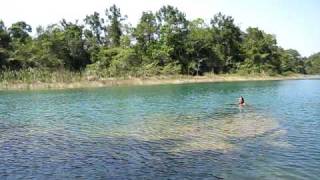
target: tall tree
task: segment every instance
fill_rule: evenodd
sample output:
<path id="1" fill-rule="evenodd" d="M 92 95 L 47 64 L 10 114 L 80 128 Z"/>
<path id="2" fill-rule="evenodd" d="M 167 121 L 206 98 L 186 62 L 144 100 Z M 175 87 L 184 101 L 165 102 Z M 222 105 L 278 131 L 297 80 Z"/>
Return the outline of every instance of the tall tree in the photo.
<path id="1" fill-rule="evenodd" d="M 312 74 L 320 74 L 320 52 L 314 54 L 309 57 L 308 58 L 306 64 L 306 69 L 307 73 Z"/>
<path id="2" fill-rule="evenodd" d="M 122 29 L 121 21 L 125 20 L 126 19 L 126 15 L 125 17 L 122 17 L 120 10 L 115 4 L 108 9 L 106 9 L 106 15 L 108 18 L 110 22 L 110 24 L 108 27 L 108 32 L 111 43 L 111 46 L 115 47 L 119 47 L 120 45 L 120 40 L 122 33 L 121 27 Z"/>
<path id="3" fill-rule="evenodd" d="M 215 59 L 213 49 L 212 51 L 213 39 L 212 32 L 211 32 L 209 27 L 205 24 L 203 19 L 197 19 L 190 22 L 188 27 L 190 32 L 188 34 L 186 44 L 186 48 L 188 56 L 188 70 L 187 74 L 194 74 L 194 72 L 198 75 L 204 72 L 209 71 L 214 71 L 214 63 Z"/>
<path id="4" fill-rule="evenodd" d="M 170 54 L 172 60 L 176 60 L 178 62 L 170 62 L 173 63 L 179 63 L 182 67 L 182 73 L 187 73 L 188 69 L 188 61 L 186 55 L 185 43 L 188 32 L 188 21 L 186 18 L 185 14 L 172 6 L 168 5 L 169 6 L 163 6 L 156 14 L 157 19 L 160 25 L 160 30 L 158 34 L 160 43 L 164 46 L 169 47 L 165 49 L 171 49 Z"/>
<path id="5" fill-rule="evenodd" d="M 1 19 L 0 22 L 0 68 L 2 68 L 6 65 L 9 55 L 8 49 L 9 50 L 10 36 L 4 23 Z"/>
<path id="6" fill-rule="evenodd" d="M 23 21 L 19 21 L 11 25 L 11 26 L 8 30 L 11 38 L 10 47 L 10 52 L 9 50 L 10 57 L 8 60 L 8 66 L 13 69 L 17 69 L 24 68 L 31 66 L 33 66 L 33 61 L 29 60 L 32 55 L 32 39 L 29 33 L 33 31 L 30 25 Z"/>
<path id="7" fill-rule="evenodd" d="M 6 27 L 3 21 L 1 19 L 0 22 L 0 48 L 8 48 L 9 46 L 10 41 L 10 37 L 9 32 L 8 32 Z"/>
<path id="8" fill-rule="evenodd" d="M 298 51 L 293 49 L 289 49 L 287 50 L 282 50 L 281 55 L 281 71 L 284 72 L 289 72 L 301 73 L 305 73 L 304 68 L 304 62 L 302 57 Z"/>
<path id="9" fill-rule="evenodd" d="M 103 46 L 108 46 L 107 29 L 105 24 L 106 20 L 103 18 L 101 18 L 99 13 L 95 12 L 91 15 L 87 15 L 84 21 L 86 25 L 90 29 L 86 29 L 84 30 L 85 42 L 85 47 L 88 52 L 90 55 L 90 59 L 93 63 L 94 62 L 98 61 L 98 57 L 99 49 Z"/>
<path id="10" fill-rule="evenodd" d="M 280 55 L 275 37 L 273 35 L 267 34 L 257 28 L 253 28 L 249 27 L 245 35 L 244 42 L 242 47 L 245 55 L 245 61 L 243 67 L 246 71 L 253 73 L 267 73 L 271 72 L 280 73 L 280 67 L 281 63 L 280 59 Z"/>
<path id="11" fill-rule="evenodd" d="M 223 15 L 222 13 L 217 13 L 211 21 L 212 28 L 214 39 L 214 47 L 213 47 L 220 60 L 220 69 L 224 72 L 230 72 L 228 71 L 237 69 L 240 63 L 243 59 L 241 55 L 241 45 L 242 41 L 241 32 L 240 28 L 234 24 L 234 19 L 230 16 Z"/>
<path id="12" fill-rule="evenodd" d="M 90 63 L 89 58 L 89 56 L 84 47 L 83 32 L 83 26 L 76 23 L 67 22 L 63 19 L 61 22 L 64 32 L 64 41 L 65 49 L 67 52 L 67 57 L 65 57 L 65 64 L 69 69 L 74 70 L 79 70 L 85 68 L 86 65 Z"/>
<path id="13" fill-rule="evenodd" d="M 87 25 L 88 25 L 90 29 L 93 33 L 94 37 L 95 37 L 97 42 L 99 45 L 103 45 L 105 42 L 105 37 L 106 29 L 105 24 L 104 26 L 105 20 L 102 18 L 100 18 L 100 14 L 97 12 L 95 12 L 91 15 L 87 15 L 85 19 L 84 20 L 86 24 Z"/>
<path id="14" fill-rule="evenodd" d="M 20 21 L 13 24 L 12 25 L 9 29 L 10 36 L 11 36 L 13 40 L 16 40 L 22 43 L 23 43 L 27 42 L 25 41 L 31 38 L 30 37 L 29 33 L 33 31 L 32 30 L 31 26 L 27 24 L 27 23 L 23 21 Z"/>
<path id="15" fill-rule="evenodd" d="M 134 27 L 133 36 L 136 38 L 137 42 L 137 47 L 144 53 L 146 53 L 150 45 L 155 41 L 156 37 L 157 28 L 157 24 L 155 15 L 151 12 L 143 12 L 142 16 L 140 19 L 140 21 L 136 27 L 135 29 Z"/>

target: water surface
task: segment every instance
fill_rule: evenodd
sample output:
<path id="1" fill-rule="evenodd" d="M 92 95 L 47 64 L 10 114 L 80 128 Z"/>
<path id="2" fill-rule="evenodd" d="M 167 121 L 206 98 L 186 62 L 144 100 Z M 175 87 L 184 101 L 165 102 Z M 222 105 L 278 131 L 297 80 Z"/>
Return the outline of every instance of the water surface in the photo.
<path id="1" fill-rule="evenodd" d="M 0 91 L 0 179 L 106 179 L 264 179 L 317 179 L 320 172 L 320 80 L 293 80 L 289 81 L 241 82 L 125 87 L 69 90 L 29 91 Z M 239 95 L 244 96 L 248 106 L 240 107 L 235 104 Z"/>

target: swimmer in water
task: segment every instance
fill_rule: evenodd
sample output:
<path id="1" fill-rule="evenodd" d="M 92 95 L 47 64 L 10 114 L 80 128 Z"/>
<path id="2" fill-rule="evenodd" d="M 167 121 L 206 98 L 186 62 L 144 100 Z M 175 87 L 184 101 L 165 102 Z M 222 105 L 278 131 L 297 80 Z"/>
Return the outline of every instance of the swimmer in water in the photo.
<path id="1" fill-rule="evenodd" d="M 241 96 L 240 95 L 239 102 L 238 104 L 241 105 L 245 105 L 245 102 L 243 97 Z"/>

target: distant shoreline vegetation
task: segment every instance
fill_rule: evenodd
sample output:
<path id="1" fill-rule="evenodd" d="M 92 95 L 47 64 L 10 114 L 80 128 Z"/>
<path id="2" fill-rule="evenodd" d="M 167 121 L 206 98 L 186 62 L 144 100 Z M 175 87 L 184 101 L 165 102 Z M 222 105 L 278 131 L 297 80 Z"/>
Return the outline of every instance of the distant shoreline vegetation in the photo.
<path id="1" fill-rule="evenodd" d="M 172 76 L 179 75 L 188 76 L 203 75 L 207 73 L 214 74 L 229 74 L 250 75 L 260 74 L 270 76 L 296 74 L 320 74 L 320 52 L 309 57 L 302 57 L 297 50 L 284 49 L 277 44 L 276 37 L 257 28 L 250 27 L 244 32 L 235 24 L 233 18 L 219 13 L 213 16 L 209 24 L 200 18 L 192 20 L 186 19 L 186 15 L 176 8 L 169 5 L 161 7 L 157 12 L 147 11 L 143 12 L 139 22 L 135 27 L 126 22 L 127 17 L 123 16 L 118 6 L 114 5 L 106 9 L 103 15 L 96 12 L 85 17 L 83 21 L 69 22 L 63 19 L 57 24 L 53 24 L 47 27 L 36 27 L 36 37 L 29 36 L 33 28 L 24 21 L 17 22 L 8 27 L 0 19 L 0 83 L 17 82 L 30 83 L 37 82 L 65 82 L 65 79 L 69 79 L 73 82 L 80 81 L 83 76 L 96 78 L 143 77 Z"/>
<path id="2" fill-rule="evenodd" d="M 0 74 L 0 90 L 36 90 L 59 89 L 91 88 L 102 87 L 142 85 L 151 85 L 174 84 L 199 83 L 229 82 L 246 81 L 257 81 L 280 80 L 316 79 L 319 79 L 320 75 L 305 75 L 299 74 L 277 75 L 272 76 L 260 74 L 241 75 L 237 74 L 218 74 L 207 73 L 201 76 L 185 75 L 178 74 L 174 75 L 161 75 L 149 77 L 139 77 L 129 76 L 115 77 L 90 75 L 89 73 L 66 71 L 61 71 L 53 70 L 55 71 L 28 69 L 25 69 L 17 71 L 6 71 Z"/>

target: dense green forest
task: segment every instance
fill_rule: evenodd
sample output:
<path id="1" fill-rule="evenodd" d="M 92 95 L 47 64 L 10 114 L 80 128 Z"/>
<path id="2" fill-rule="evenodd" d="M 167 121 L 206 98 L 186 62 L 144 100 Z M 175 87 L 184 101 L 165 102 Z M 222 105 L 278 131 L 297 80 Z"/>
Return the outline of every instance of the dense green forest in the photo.
<path id="1" fill-rule="evenodd" d="M 113 5 L 107 9 L 103 15 L 96 12 L 83 18 L 83 21 L 69 22 L 63 18 L 59 24 L 53 24 L 47 27 L 36 27 L 36 35 L 31 37 L 32 27 L 23 21 L 17 22 L 8 27 L 0 19 L 0 74 L 22 72 L 29 73 L 41 72 L 40 75 L 61 72 L 76 73 L 106 77 L 135 76 L 133 77 L 179 74 L 188 75 L 202 75 L 206 73 L 215 73 L 264 74 L 268 75 L 298 73 L 320 73 L 320 53 L 312 55 L 308 58 L 301 56 L 297 50 L 289 49 L 284 49 L 278 45 L 275 36 L 267 33 L 260 29 L 251 27 L 244 32 L 235 24 L 233 17 L 219 13 L 213 16 L 209 24 L 200 18 L 192 20 L 186 19 L 186 14 L 171 6 L 163 6 L 156 12 L 143 12 L 137 25 L 133 28 L 117 6 Z"/>

